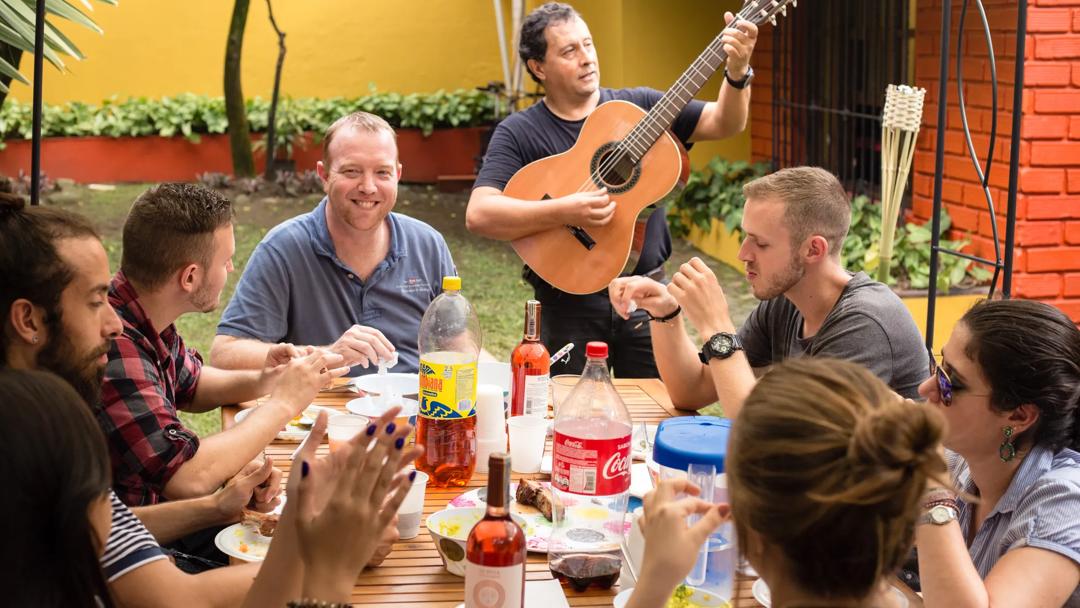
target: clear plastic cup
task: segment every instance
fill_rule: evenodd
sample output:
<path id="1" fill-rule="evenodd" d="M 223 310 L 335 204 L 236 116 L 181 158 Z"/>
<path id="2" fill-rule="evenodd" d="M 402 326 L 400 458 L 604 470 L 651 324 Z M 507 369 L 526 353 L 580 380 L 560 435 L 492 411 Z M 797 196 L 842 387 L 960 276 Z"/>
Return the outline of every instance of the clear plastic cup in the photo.
<path id="1" fill-rule="evenodd" d="M 557 416 L 561 404 L 580 379 L 580 375 L 572 374 L 562 374 L 551 377 L 550 383 L 552 403 L 554 415 Z"/>
<path id="2" fill-rule="evenodd" d="M 400 539 L 411 539 L 418 535 L 423 514 L 424 500 L 429 477 L 426 473 L 416 470 L 416 475 L 406 496 L 397 511 L 397 527 Z"/>
<path id="3" fill-rule="evenodd" d="M 539 473 L 544 452 L 548 426 L 548 420 L 531 416 L 514 416 L 508 419 L 511 466 L 513 472 L 522 473 Z"/>
<path id="4" fill-rule="evenodd" d="M 366 429 L 370 424 L 370 419 L 364 416 L 353 414 L 338 414 L 329 418 L 327 425 L 327 434 L 330 451 L 334 451 L 342 446 L 355 436 Z"/>

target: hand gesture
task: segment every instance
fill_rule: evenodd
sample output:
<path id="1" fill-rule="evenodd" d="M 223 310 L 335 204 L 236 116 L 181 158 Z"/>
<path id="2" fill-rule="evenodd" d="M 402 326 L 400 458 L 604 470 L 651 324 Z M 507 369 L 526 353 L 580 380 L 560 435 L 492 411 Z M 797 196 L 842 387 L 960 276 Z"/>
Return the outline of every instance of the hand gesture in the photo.
<path id="1" fill-rule="evenodd" d="M 393 544 L 398 541 L 400 537 L 397 526 L 397 514 L 395 513 L 391 520 L 383 531 L 381 537 L 374 553 L 367 563 L 367 567 L 377 567 L 387 558 L 392 551 Z M 406 494 L 408 490 L 409 484 L 406 484 Z"/>
<path id="2" fill-rule="evenodd" d="M 644 557 L 639 582 L 647 582 L 656 589 L 667 591 L 662 596 L 666 598 L 691 570 L 698 556 L 698 549 L 731 514 L 728 505 L 715 505 L 695 497 L 700 494 L 700 488 L 685 479 L 664 480 L 643 498 L 644 514 L 639 521 L 645 541 Z M 692 526 L 687 525 L 687 517 L 694 514 L 703 516 Z M 689 495 L 679 500 L 679 493 Z"/>
<path id="3" fill-rule="evenodd" d="M 286 365 L 271 394 L 271 399 L 285 404 L 293 416 L 299 415 L 311 402 L 320 389 L 327 385 L 334 378 L 348 373 L 348 367 L 339 367 L 343 361 L 340 355 L 329 354 L 313 349 L 310 353 L 303 357 L 291 359 Z"/>
<path id="4" fill-rule="evenodd" d="M 310 346 L 302 349 L 288 343 L 279 343 L 270 346 L 259 379 L 259 394 L 268 394 L 272 389 L 273 385 L 286 368 L 288 363 L 294 358 L 310 354 Z"/>
<path id="5" fill-rule="evenodd" d="M 707 339 L 712 335 L 721 331 L 734 332 L 734 326 L 730 319 L 726 298 L 712 270 L 699 257 L 694 257 L 688 262 L 681 265 L 680 270 L 676 273 L 668 287 L 669 292 L 683 309 L 687 318 L 702 335 L 702 339 Z"/>
<path id="6" fill-rule="evenodd" d="M 733 80 L 741 80 L 747 73 L 751 56 L 758 36 L 758 26 L 751 22 L 741 20 L 732 27 L 728 27 L 720 34 L 724 50 L 727 54 L 726 69 Z M 735 18 L 731 12 L 726 12 L 724 16 L 726 24 L 730 25 Z"/>
<path id="7" fill-rule="evenodd" d="M 606 225 L 613 219 L 616 206 L 616 202 L 611 199 L 605 187 L 598 190 L 574 193 L 549 202 L 554 203 L 559 211 L 557 215 L 563 224 L 572 226 L 591 227 L 597 227 Z"/>
<path id="8" fill-rule="evenodd" d="M 422 453 L 422 448 L 404 448 L 405 437 L 412 431 L 412 426 L 397 427 L 392 420 L 401 408 L 393 407 L 372 423 L 367 432 L 361 433 L 327 457 L 315 458 L 315 450 L 325 433 L 326 415 L 321 412 L 308 439 L 301 447 L 296 458 L 295 474 L 289 480 L 289 495 L 297 497 L 298 536 L 307 572 L 320 574 L 327 585 L 343 581 L 350 587 L 358 571 L 366 565 L 377 565 L 388 555 L 397 535 L 394 519 L 397 509 L 408 490 L 408 476 L 399 470 Z"/>
<path id="9" fill-rule="evenodd" d="M 216 507 L 225 522 L 240 521 L 244 507 L 251 505 L 256 511 L 265 512 L 273 510 L 279 502 L 282 472 L 273 466 L 273 462 L 269 457 L 262 459 L 256 459 L 246 465 L 220 489 L 213 496 Z"/>
<path id="10" fill-rule="evenodd" d="M 390 360 L 395 352 L 395 348 L 383 334 L 377 329 L 370 327 L 358 325 L 353 325 L 335 342 L 325 349 L 331 352 L 340 355 L 344 358 L 344 365 L 348 367 L 359 365 L 366 369 L 372 364 L 377 364 L 379 360 Z"/>
<path id="11" fill-rule="evenodd" d="M 679 305 L 669 292 L 667 287 L 655 280 L 639 276 L 617 278 L 610 283 L 608 291 L 613 308 L 623 319 L 627 319 L 635 310 L 642 309 L 646 311 L 654 317 L 663 317 L 669 315 L 675 311 Z"/>

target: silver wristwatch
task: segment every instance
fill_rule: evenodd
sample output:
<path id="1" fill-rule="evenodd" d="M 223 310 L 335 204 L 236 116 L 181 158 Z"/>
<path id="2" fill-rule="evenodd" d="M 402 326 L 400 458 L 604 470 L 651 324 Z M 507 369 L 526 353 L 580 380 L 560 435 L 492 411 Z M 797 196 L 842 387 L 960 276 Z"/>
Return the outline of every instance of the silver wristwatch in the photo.
<path id="1" fill-rule="evenodd" d="M 920 517 L 918 524 L 925 524 L 927 523 L 940 526 L 958 520 L 958 510 L 953 506 L 946 504 L 937 504 L 931 508 Z"/>

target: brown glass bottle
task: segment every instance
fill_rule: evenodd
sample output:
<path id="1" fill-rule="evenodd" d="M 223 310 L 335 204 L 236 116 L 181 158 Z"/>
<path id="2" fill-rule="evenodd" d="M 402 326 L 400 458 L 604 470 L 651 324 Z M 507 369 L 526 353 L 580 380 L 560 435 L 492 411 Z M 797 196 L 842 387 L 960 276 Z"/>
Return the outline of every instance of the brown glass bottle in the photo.
<path id="1" fill-rule="evenodd" d="M 521 608 L 524 604 L 525 566 L 527 550 L 525 534 L 519 525 L 511 518 L 509 510 L 510 456 L 505 453 L 492 453 L 489 458 L 489 471 L 486 515 L 472 528 L 467 541 L 465 575 L 465 608 Z"/>

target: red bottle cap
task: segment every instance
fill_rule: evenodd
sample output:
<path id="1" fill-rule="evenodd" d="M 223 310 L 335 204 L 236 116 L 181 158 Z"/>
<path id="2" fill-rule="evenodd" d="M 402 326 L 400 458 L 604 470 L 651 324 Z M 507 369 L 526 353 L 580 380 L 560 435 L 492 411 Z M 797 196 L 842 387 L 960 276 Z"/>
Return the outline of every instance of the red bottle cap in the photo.
<path id="1" fill-rule="evenodd" d="M 595 341 L 593 342 L 588 342 L 586 346 L 586 356 L 589 358 L 606 358 L 608 355 L 608 346 L 605 342 Z"/>

